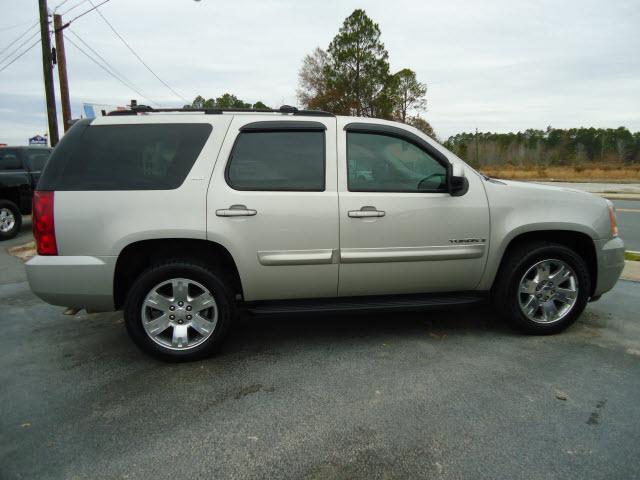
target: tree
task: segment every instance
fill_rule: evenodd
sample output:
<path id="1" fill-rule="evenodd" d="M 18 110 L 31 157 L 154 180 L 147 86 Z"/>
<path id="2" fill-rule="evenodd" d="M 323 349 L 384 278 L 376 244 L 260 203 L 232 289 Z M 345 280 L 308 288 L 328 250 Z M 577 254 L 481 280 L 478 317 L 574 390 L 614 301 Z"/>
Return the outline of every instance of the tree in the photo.
<path id="1" fill-rule="evenodd" d="M 415 116 L 413 117 L 408 117 L 407 121 L 405 122 L 421 131 L 429 136 L 435 140 L 438 140 L 432 127 L 428 121 L 419 116 Z"/>
<path id="2" fill-rule="evenodd" d="M 338 112 L 359 116 L 382 116 L 385 102 L 385 88 L 389 82 L 389 73 L 388 54 L 380 38 L 381 33 L 378 25 L 371 20 L 362 9 L 356 9 L 344 22 L 338 33 L 329 46 L 328 51 L 330 62 L 325 69 L 328 89 L 344 93 L 344 111 Z"/>
<path id="3" fill-rule="evenodd" d="M 230 93 L 226 93 L 216 99 L 210 98 L 205 100 L 205 98 L 199 95 L 194 99 L 191 105 L 185 105 L 184 109 L 224 109 L 235 108 L 248 109 L 252 108 L 259 109 L 269 109 L 263 102 L 258 101 L 254 104 L 247 103 Z"/>
<path id="4" fill-rule="evenodd" d="M 219 108 L 223 109 L 227 108 L 251 108 L 251 104 L 246 103 L 239 99 L 235 95 L 228 93 L 224 93 L 221 97 L 217 97 L 215 103 L 215 108 Z"/>
<path id="5" fill-rule="evenodd" d="M 421 83 L 417 80 L 415 72 L 410 69 L 406 68 L 394 74 L 393 82 L 394 102 L 395 109 L 394 114 L 396 118 L 404 123 L 412 123 L 407 121 L 407 115 L 410 110 L 415 110 L 417 111 L 426 109 L 426 94 L 427 88 L 425 84 Z"/>
<path id="6" fill-rule="evenodd" d="M 298 100 L 305 108 L 326 110 L 337 114 L 396 119 L 406 122 L 410 112 L 424 110 L 426 105 L 426 85 L 418 81 L 414 72 L 406 68 L 391 76 L 389 72 L 388 53 L 380 39 L 381 35 L 379 26 L 370 19 L 363 10 L 356 9 L 345 21 L 326 51 L 318 47 L 304 58 L 299 74 Z"/>
<path id="7" fill-rule="evenodd" d="M 326 51 L 317 46 L 313 53 L 306 55 L 303 60 L 302 66 L 299 72 L 299 87 L 297 91 L 297 96 L 300 103 L 307 108 L 314 108 L 314 103 L 321 103 L 316 100 L 324 98 L 327 91 L 327 83 L 325 71 L 329 63 L 329 57 Z"/>

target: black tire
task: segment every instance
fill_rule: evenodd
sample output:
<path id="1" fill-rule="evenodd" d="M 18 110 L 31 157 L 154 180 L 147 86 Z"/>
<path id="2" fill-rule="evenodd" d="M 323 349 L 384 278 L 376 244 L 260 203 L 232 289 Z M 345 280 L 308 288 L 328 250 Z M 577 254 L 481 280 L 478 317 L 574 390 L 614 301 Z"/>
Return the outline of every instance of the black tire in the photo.
<path id="1" fill-rule="evenodd" d="M 128 333 L 136 345 L 147 353 L 165 361 L 192 361 L 202 359 L 212 355 L 218 348 L 224 339 L 235 314 L 235 308 L 232 295 L 224 274 L 213 270 L 209 267 L 190 260 L 173 260 L 157 264 L 144 271 L 134 282 L 127 296 L 124 307 L 124 317 Z M 146 333 L 143 323 L 142 306 L 146 297 L 154 287 L 163 282 L 175 278 L 183 278 L 197 282 L 208 289 L 215 299 L 218 315 L 217 322 L 210 336 L 201 343 L 189 349 L 173 350 L 157 343 Z"/>
<path id="2" fill-rule="evenodd" d="M 4 231 L 0 230 L 0 241 L 4 240 L 8 240 L 15 237 L 19 232 L 21 228 L 22 224 L 22 216 L 20 211 L 16 204 L 8 200 L 0 200 L 0 210 L 5 209 L 10 211 L 14 218 L 14 224 L 12 228 L 8 231 Z"/>
<path id="3" fill-rule="evenodd" d="M 566 246 L 550 242 L 537 241 L 521 245 L 508 253 L 499 272 L 493 292 L 493 301 L 494 305 L 501 315 L 524 333 L 535 335 L 543 335 L 554 334 L 564 330 L 576 321 L 583 311 L 588 301 L 591 290 L 591 280 L 588 268 L 584 259 L 574 251 Z M 574 271 L 578 284 L 578 293 L 575 303 L 565 316 L 552 323 L 539 323 L 532 320 L 525 315 L 520 306 L 519 295 L 519 290 L 520 281 L 528 270 L 539 262 L 551 259 L 556 259 L 566 263 Z"/>

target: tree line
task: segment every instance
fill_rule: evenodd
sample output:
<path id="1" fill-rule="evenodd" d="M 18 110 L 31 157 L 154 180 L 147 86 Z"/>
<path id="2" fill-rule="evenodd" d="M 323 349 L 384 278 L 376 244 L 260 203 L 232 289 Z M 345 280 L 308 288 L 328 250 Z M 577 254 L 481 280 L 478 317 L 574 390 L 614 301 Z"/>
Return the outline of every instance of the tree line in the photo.
<path id="1" fill-rule="evenodd" d="M 261 101 L 259 101 L 253 104 L 245 102 L 234 95 L 229 93 L 224 93 L 221 97 L 206 99 L 198 94 L 191 104 L 184 105 L 183 109 L 227 109 L 231 108 L 250 109 L 268 109 L 270 108 Z"/>
<path id="2" fill-rule="evenodd" d="M 489 132 L 471 133 L 461 133 L 450 137 L 444 144 L 449 149 L 475 167 L 497 165 L 512 165 L 516 166 L 531 165 L 587 165 L 594 162 L 627 164 L 640 163 L 640 132 L 631 133 L 627 128 L 607 129 L 585 128 L 557 129 L 550 126 L 545 130 L 529 129 L 523 132 L 511 133 L 493 133 Z"/>

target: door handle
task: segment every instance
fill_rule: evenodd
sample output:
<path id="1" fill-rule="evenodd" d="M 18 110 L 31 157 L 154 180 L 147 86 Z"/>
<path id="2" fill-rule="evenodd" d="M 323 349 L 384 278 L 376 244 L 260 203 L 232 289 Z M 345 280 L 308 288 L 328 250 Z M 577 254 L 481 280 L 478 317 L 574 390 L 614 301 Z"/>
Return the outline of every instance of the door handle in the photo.
<path id="1" fill-rule="evenodd" d="M 220 209 L 216 210 L 216 216 L 225 217 L 250 216 L 255 216 L 258 212 L 254 209 L 249 209 L 244 205 L 240 205 L 236 204 L 231 206 L 227 209 Z"/>
<path id="2" fill-rule="evenodd" d="M 385 217 L 385 211 L 381 211 L 372 206 L 364 206 L 359 210 L 354 210 L 348 211 L 348 216 L 352 218 L 362 218 L 381 217 Z"/>

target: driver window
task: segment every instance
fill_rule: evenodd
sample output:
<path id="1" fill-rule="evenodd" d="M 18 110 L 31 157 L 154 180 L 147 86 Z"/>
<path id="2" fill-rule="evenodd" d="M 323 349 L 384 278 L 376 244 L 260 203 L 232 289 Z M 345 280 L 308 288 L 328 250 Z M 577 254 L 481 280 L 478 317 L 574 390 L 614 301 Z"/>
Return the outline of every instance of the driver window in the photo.
<path id="1" fill-rule="evenodd" d="M 348 186 L 349 191 L 404 192 L 443 192 L 447 190 L 446 181 L 446 168 L 423 150 L 403 139 L 382 134 L 347 132 L 347 152 Z"/>

